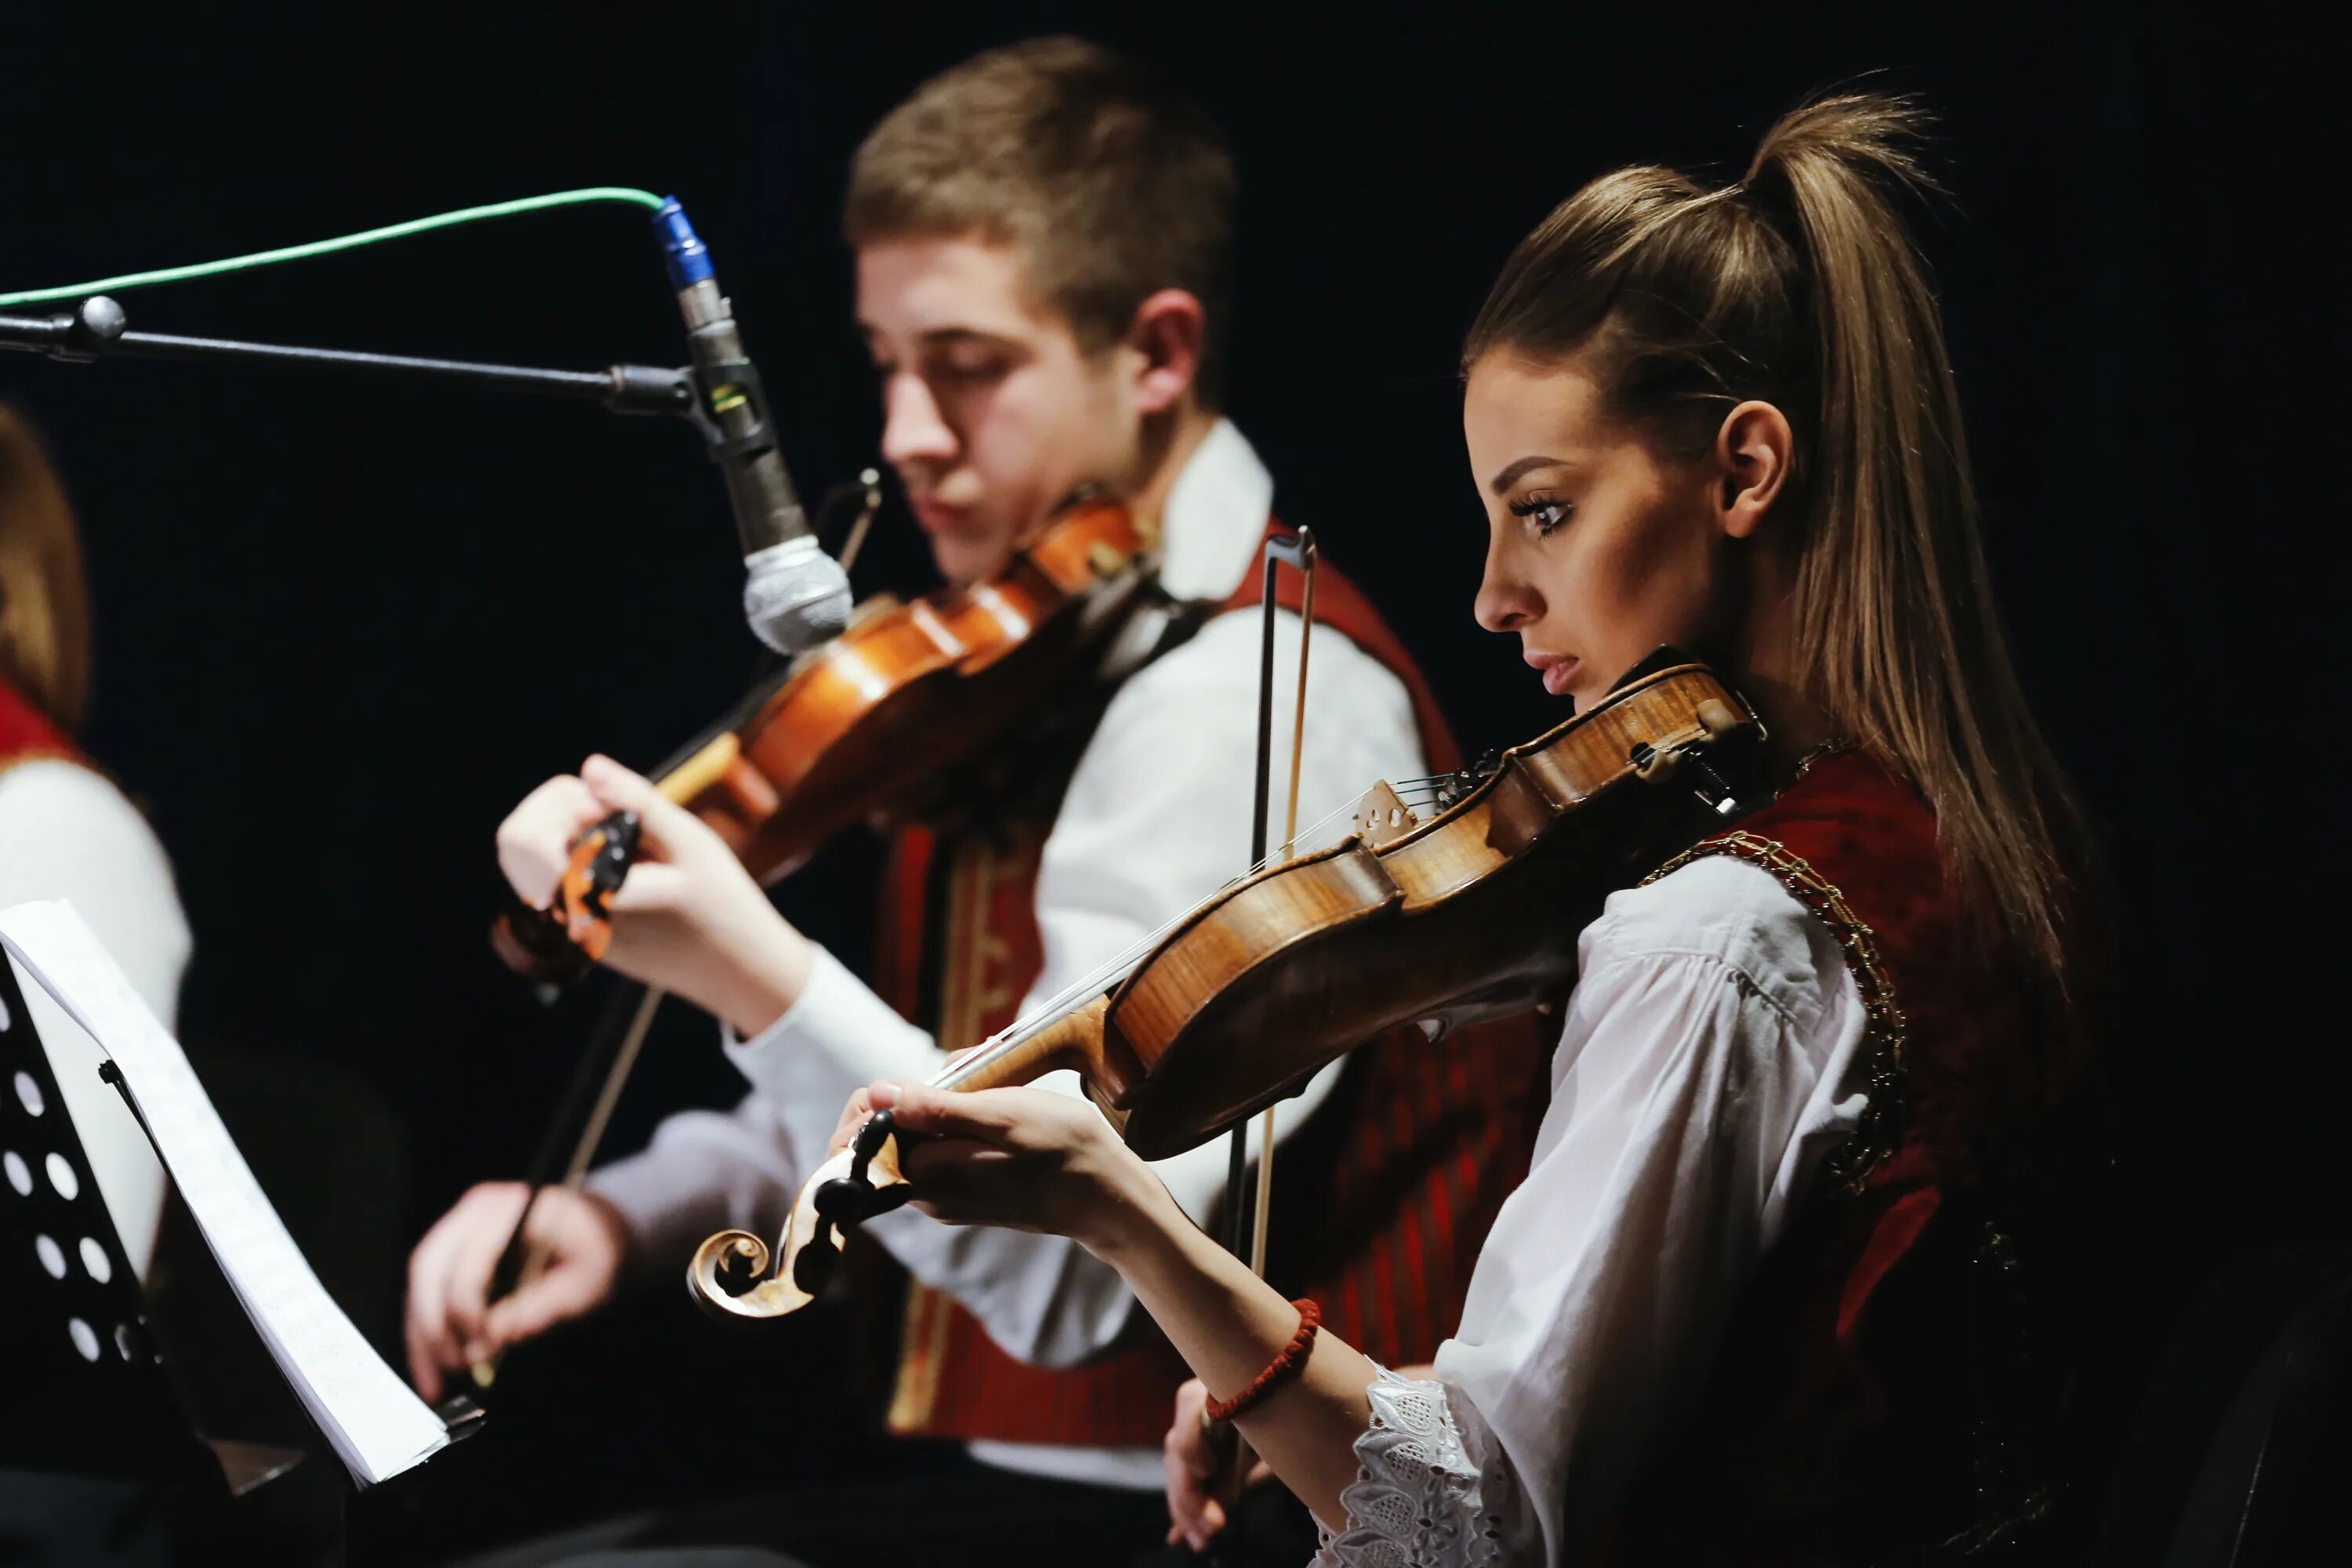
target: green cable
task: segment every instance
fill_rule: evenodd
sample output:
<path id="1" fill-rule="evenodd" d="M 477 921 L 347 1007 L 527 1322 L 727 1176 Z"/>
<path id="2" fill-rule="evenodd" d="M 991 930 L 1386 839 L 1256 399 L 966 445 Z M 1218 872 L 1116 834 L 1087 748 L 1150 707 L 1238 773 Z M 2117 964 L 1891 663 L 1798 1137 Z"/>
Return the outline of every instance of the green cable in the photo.
<path id="1" fill-rule="evenodd" d="M 455 211 L 347 236 L 205 263 L 118 276 L 84 283 L 0 294 L 0 308 L 85 297 L 94 294 L 206 277 L 299 260 L 446 227 L 566 205 L 614 202 L 657 211 L 664 199 L 646 191 L 626 187 L 599 186 L 550 194 Z"/>

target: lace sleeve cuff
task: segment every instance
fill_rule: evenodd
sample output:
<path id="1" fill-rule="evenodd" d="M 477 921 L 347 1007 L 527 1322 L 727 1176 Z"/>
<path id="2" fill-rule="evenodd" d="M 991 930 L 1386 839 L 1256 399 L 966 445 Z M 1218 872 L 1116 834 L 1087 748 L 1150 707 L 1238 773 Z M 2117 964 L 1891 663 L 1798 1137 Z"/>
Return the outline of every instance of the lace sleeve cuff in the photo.
<path id="1" fill-rule="evenodd" d="M 1486 1510 L 1480 1469 L 1465 1447 L 1444 1384 L 1406 1379 L 1381 1367 L 1369 1391 L 1371 1424 L 1353 1447 L 1360 1466 L 1359 1479 L 1340 1495 L 1348 1514 L 1344 1531 L 1324 1533 L 1318 1568 L 1463 1568 L 1496 1563 L 1501 1558 L 1499 1531 Z"/>

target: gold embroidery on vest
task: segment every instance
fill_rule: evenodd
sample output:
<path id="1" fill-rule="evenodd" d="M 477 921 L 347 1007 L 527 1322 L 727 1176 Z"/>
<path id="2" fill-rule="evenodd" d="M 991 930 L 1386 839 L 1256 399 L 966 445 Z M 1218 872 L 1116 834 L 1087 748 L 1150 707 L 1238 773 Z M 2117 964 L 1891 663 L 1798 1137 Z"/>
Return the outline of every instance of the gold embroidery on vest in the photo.
<path id="1" fill-rule="evenodd" d="M 1018 1002 L 1007 975 L 1013 946 L 996 931 L 992 919 L 1000 891 L 1007 883 L 1017 883 L 1033 865 L 1042 845 L 1031 829 L 1008 834 L 966 833 L 942 847 L 949 858 L 939 936 L 943 947 L 936 1042 L 945 1054 L 963 1050 L 985 1038 L 998 1018 Z M 900 1362 L 887 1419 L 890 1430 L 902 1433 L 923 1430 L 935 1419 L 951 1318 L 950 1299 L 910 1277 L 902 1327 Z"/>
<path id="2" fill-rule="evenodd" d="M 961 1051 L 986 1037 L 992 1016 L 1016 1001 L 1004 976 L 1012 944 L 992 930 L 992 913 L 1000 886 L 1022 874 L 1024 846 L 1017 843 L 1001 847 L 973 834 L 952 847 L 945 895 L 944 945 L 937 1043 L 944 1051 Z"/>
<path id="3" fill-rule="evenodd" d="M 950 1321 L 947 1298 L 909 1278 L 902 1327 L 900 1363 L 887 1416 L 887 1429 L 902 1435 L 925 1429 L 934 1419 Z"/>

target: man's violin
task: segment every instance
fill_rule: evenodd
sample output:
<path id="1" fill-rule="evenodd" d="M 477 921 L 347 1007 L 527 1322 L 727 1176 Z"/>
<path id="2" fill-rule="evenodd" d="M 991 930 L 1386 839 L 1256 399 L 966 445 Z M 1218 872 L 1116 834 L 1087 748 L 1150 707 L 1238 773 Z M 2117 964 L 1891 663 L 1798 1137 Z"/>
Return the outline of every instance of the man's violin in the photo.
<path id="1" fill-rule="evenodd" d="M 843 635 L 803 656 L 656 777 L 661 791 L 711 826 L 762 884 L 782 879 L 841 830 L 865 820 L 891 825 L 940 811 L 971 769 L 1088 651 L 1103 646 L 1148 579 L 1148 536 L 1122 503 L 1091 495 L 1064 508 L 989 579 L 904 603 L 886 595 L 861 604 Z M 610 940 L 607 907 L 635 853 L 636 824 L 617 813 L 583 836 L 548 910 L 511 911 L 494 929 L 494 944 L 509 965 L 537 980 L 569 979 L 601 956 Z"/>
<path id="2" fill-rule="evenodd" d="M 1763 729 L 1748 706 L 1713 671 L 1666 649 L 1633 673 L 1600 706 L 1502 755 L 1483 777 L 1465 778 L 1437 815 L 1420 822 L 1386 784 L 1367 795 L 1342 842 L 1244 877 L 1163 931 L 1139 963 L 1094 979 L 959 1058 L 930 1082 L 956 1091 L 1013 1086 L 1069 1068 L 1137 1152 L 1152 1161 L 1181 1152 L 1298 1089 L 1321 1067 L 1382 1032 L 1414 1022 L 1433 1040 L 1453 1027 L 1524 1011 L 1561 994 L 1574 982 L 1575 936 L 1610 892 L 1630 885 L 1748 804 L 1746 787 L 1760 759 Z M 793 1311 L 818 1290 L 847 1226 L 908 1198 L 886 1112 L 809 1179 L 774 1257 L 761 1238 L 730 1230 L 707 1239 L 689 1264 L 689 1289 L 714 1312 L 767 1319 Z"/>

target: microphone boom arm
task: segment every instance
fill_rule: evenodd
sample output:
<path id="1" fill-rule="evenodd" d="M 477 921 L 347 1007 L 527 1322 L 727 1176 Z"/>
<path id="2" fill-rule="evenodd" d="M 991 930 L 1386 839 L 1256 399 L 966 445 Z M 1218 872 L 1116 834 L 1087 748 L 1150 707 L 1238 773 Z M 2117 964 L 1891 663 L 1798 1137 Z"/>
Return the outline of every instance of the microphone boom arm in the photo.
<path id="1" fill-rule="evenodd" d="M 595 402 L 616 413 L 668 415 L 698 422 L 699 411 L 691 374 L 685 369 L 617 363 L 599 372 L 562 371 L 453 360 L 130 331 L 122 308 L 110 297 L 99 294 L 82 301 L 75 310 L 43 317 L 0 316 L 0 349 L 36 353 L 65 363 L 85 363 L 110 356 L 279 363 L 343 370 Z"/>

